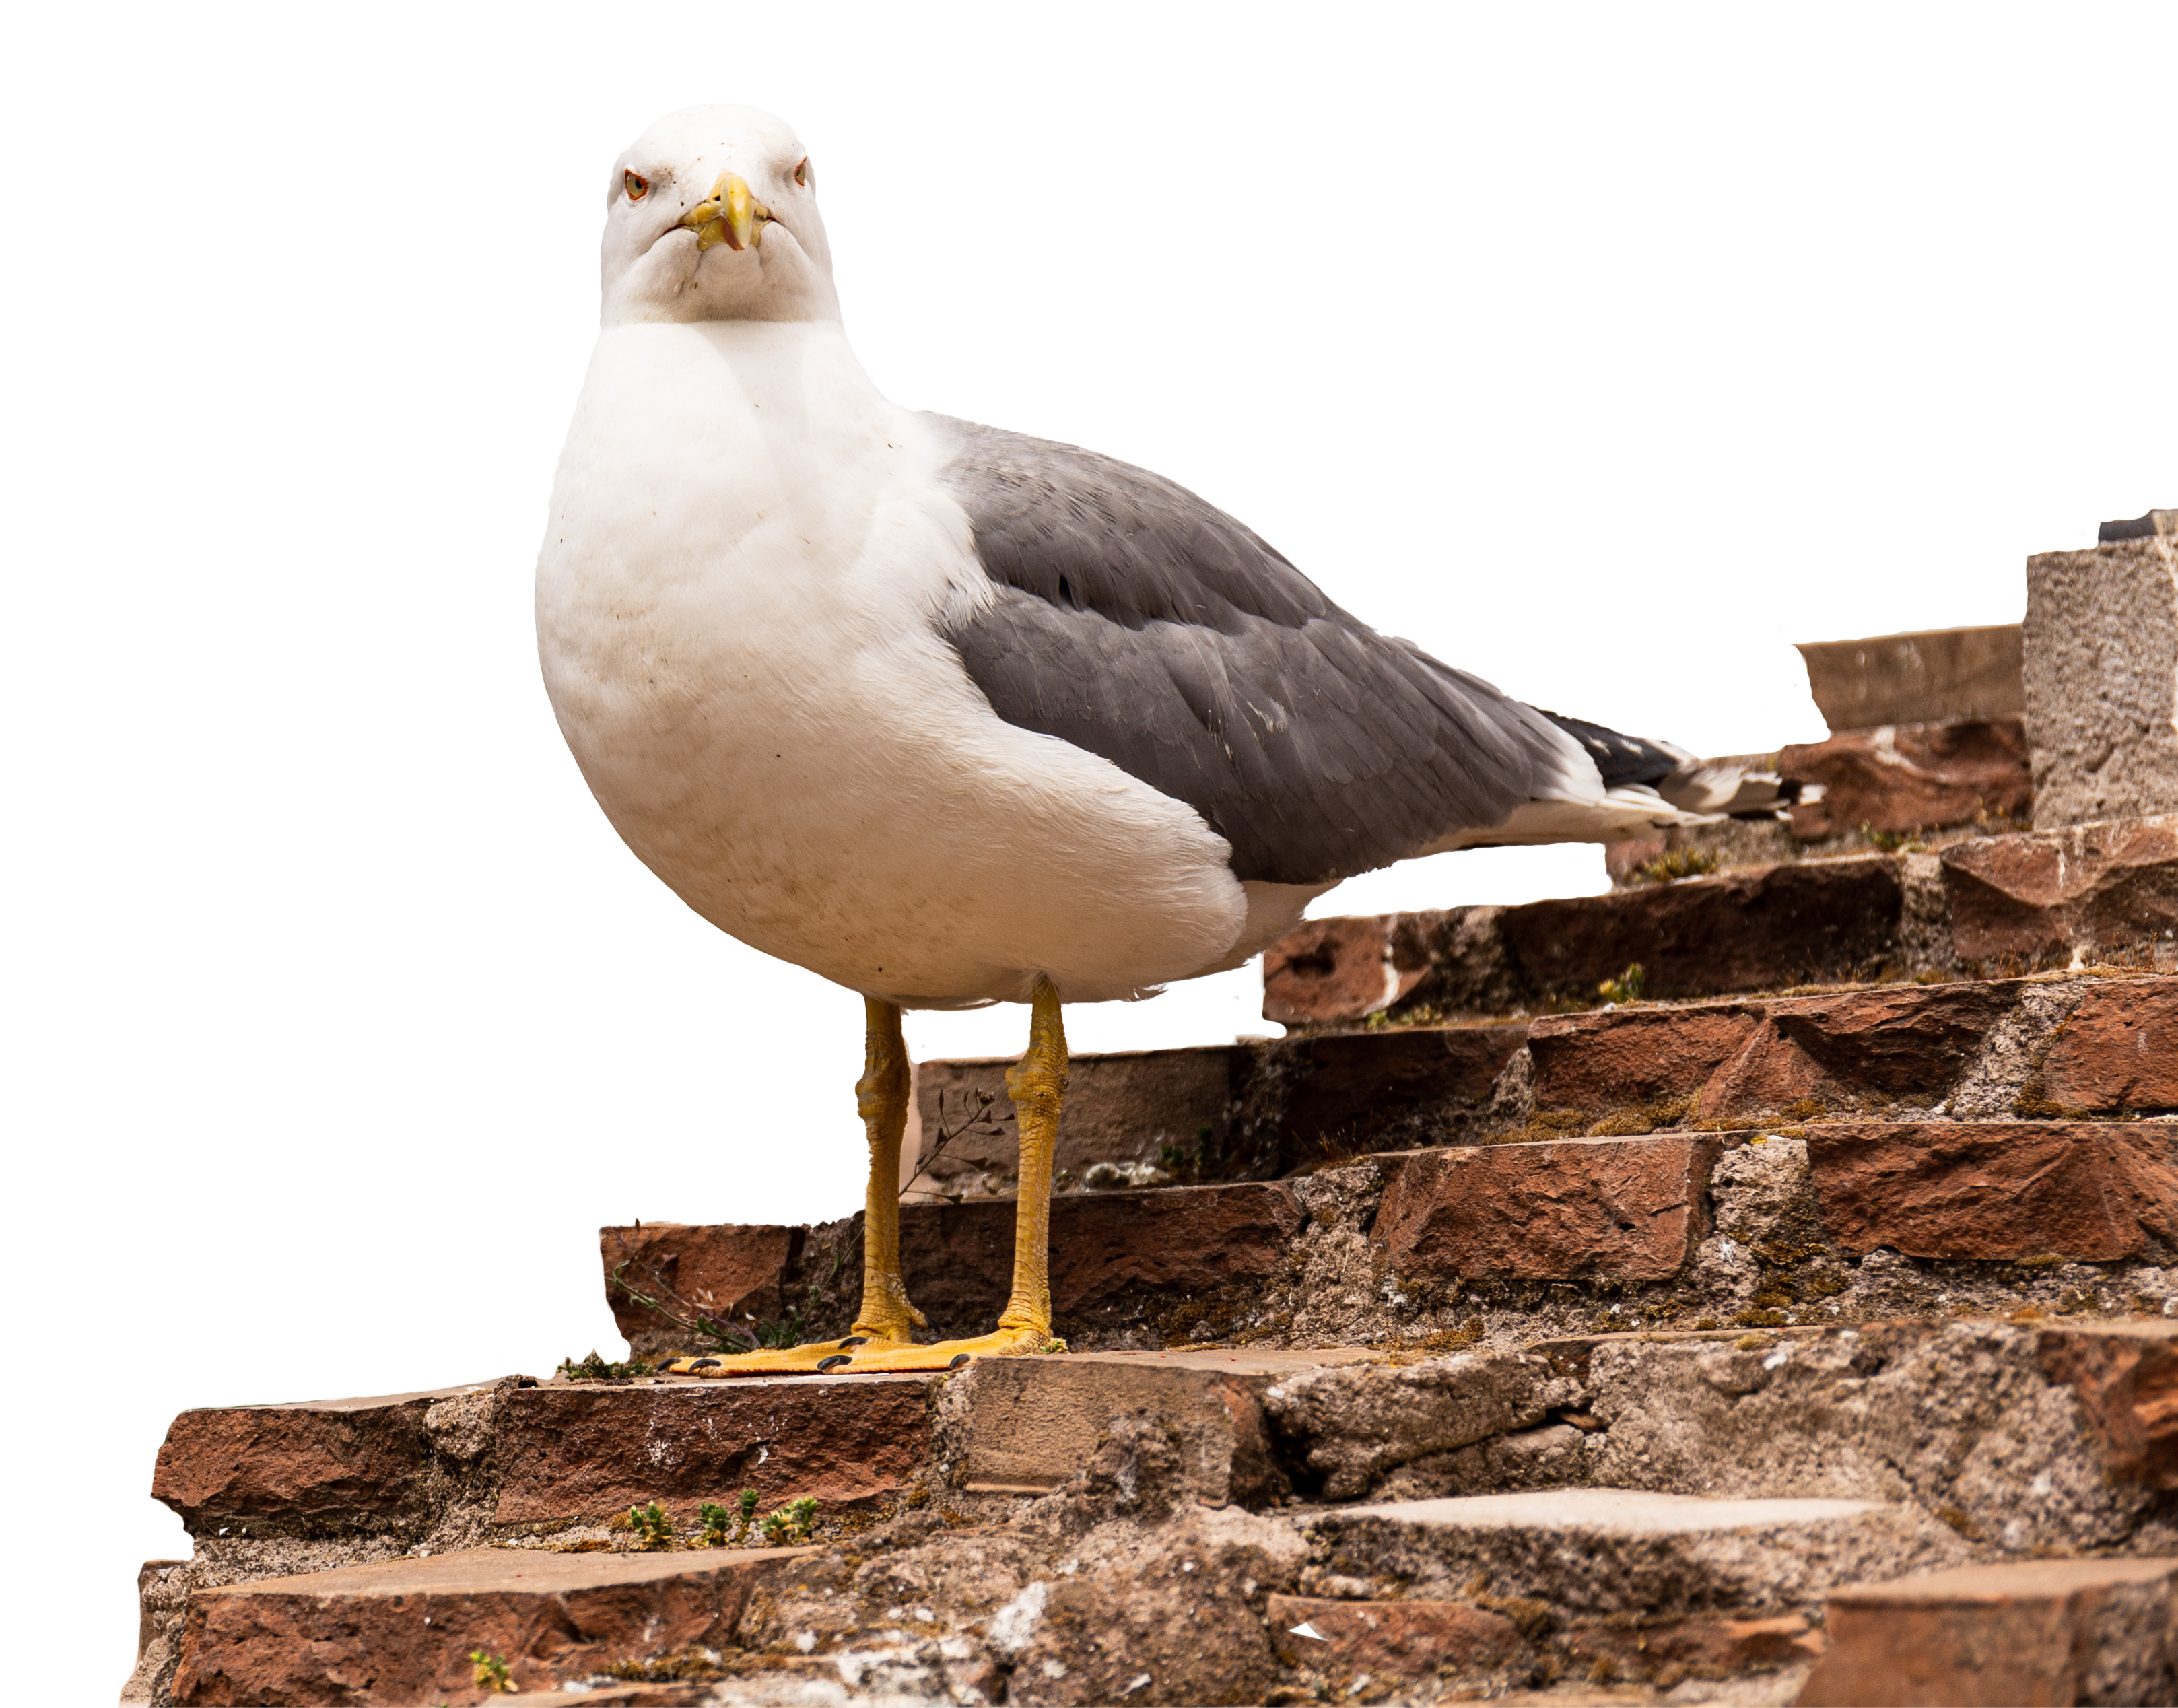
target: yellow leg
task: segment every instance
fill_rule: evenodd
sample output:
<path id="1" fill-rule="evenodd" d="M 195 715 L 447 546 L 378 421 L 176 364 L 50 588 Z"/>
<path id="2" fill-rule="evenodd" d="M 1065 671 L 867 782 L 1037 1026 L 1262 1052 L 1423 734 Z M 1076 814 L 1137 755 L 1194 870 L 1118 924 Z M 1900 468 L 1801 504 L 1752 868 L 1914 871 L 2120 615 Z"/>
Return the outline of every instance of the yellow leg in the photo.
<path id="1" fill-rule="evenodd" d="M 927 1346 L 858 1349 L 838 1370 L 853 1371 L 943 1369 L 978 1356 L 1016 1356 L 1065 1349 L 1051 1334 L 1048 1257 L 1050 1199 L 1059 1122 L 1068 1080 L 1068 1059 L 1059 994 L 1048 978 L 1039 978 L 1033 994 L 1031 1040 L 1026 1054 L 1007 1074 L 1007 1088 L 1016 1113 L 1021 1141 L 1013 1284 L 1010 1300 L 995 1333 Z"/>
<path id="2" fill-rule="evenodd" d="M 736 1355 L 709 1355 L 676 1360 L 664 1366 L 660 1373 L 716 1377 L 813 1371 L 865 1346 L 878 1349 L 911 1346 L 911 1329 L 926 1324 L 923 1316 L 909 1302 L 899 1270 L 899 1166 L 910 1093 L 910 1067 L 901 1031 L 901 1010 L 891 1004 L 866 998 L 866 1066 L 856 1087 L 858 1109 L 865 1124 L 870 1156 L 865 1226 L 864 1290 L 862 1306 L 850 1336 L 844 1338 Z"/>

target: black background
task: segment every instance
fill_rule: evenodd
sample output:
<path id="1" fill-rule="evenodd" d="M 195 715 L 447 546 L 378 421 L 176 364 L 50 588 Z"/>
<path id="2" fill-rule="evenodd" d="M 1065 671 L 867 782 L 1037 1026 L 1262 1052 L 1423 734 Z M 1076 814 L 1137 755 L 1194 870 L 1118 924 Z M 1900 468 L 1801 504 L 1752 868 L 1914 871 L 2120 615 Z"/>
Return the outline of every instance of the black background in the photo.
<path id="1" fill-rule="evenodd" d="M 643 41 L 636 17 L 534 60 L 419 41 L 315 79 L 222 73 L 107 162 L 114 190 L 160 146 L 160 264 L 96 282 L 110 329 L 65 424 L 86 564 L 49 641 L 106 698 L 38 738 L 54 799 L 99 835 L 52 852 L 79 901 L 54 972 L 52 1153 L 66 1195 L 21 1229 L 49 1344 L 96 1377 L 96 1399 L 53 1446 L 72 1506 L 49 1592 L 88 1627 L 55 1702 L 125 1669 L 132 1567 L 183 1541 L 143 1493 L 167 1415 L 186 1403 L 302 1397 L 429 1375 L 495 1375 L 611 1341 L 590 1268 L 599 1221 L 838 1217 L 861 1203 L 861 1004 L 710 931 L 628 856 L 581 786 L 537 684 L 528 584 L 551 469 L 594 331 L 594 241 L 611 159 L 657 112 L 707 98 L 747 98 L 793 119 L 817 159 L 851 336 L 886 393 L 1148 463 L 1250 520 L 1349 608 L 1530 700 L 1715 753 L 1815 736 L 1779 620 L 1989 610 L 2031 551 L 2075 541 L 2083 521 L 2171 499 L 2170 449 L 2148 410 L 2148 306 L 2072 190 L 1997 111 L 1968 118 L 1978 142 L 1906 132 L 1885 90 L 1861 96 L 1850 125 L 1814 97 L 1731 98 L 1683 79 L 1668 101 L 1513 82 L 1496 63 L 1315 46 L 1273 72 L 1219 52 L 842 38 L 845 23 L 805 19 L 780 73 Z M 1069 1020 L 1109 1044 L 1228 1035 L 1252 1019 L 1252 975 Z M 1475 862 L 1475 881 L 1408 873 L 1368 907 L 1535 894 L 1535 863 Z M 917 1048 L 1018 1048 L 1025 1013 L 914 1021 Z M 153 375 L 150 404 L 120 402 L 112 375 Z"/>

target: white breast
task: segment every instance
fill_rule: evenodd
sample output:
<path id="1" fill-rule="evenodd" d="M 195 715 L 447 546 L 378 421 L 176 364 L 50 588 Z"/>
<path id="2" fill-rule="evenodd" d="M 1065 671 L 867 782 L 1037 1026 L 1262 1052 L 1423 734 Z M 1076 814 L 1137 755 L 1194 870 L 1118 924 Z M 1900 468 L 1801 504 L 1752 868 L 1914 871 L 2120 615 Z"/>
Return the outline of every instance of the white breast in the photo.
<path id="1" fill-rule="evenodd" d="M 543 674 L 562 730 L 602 807 L 635 852 L 698 912 L 740 939 L 864 993 L 929 1005 L 1022 998 L 1042 972 L 1070 1000 L 1108 999 L 1208 969 L 1257 936 L 1223 843 L 1196 813 L 1069 743 L 1000 723 L 932 626 L 947 600 L 988 596 L 964 514 L 934 479 L 945 452 L 921 420 L 877 395 L 835 325 L 724 323 L 610 327 L 600 338 L 559 472 L 536 591 Z"/>

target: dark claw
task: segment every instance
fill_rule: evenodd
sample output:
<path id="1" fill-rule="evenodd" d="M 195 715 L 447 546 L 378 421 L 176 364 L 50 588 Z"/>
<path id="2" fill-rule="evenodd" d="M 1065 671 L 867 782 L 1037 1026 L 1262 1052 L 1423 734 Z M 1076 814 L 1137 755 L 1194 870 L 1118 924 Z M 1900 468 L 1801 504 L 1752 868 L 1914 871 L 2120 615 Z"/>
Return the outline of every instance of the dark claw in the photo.
<path id="1" fill-rule="evenodd" d="M 820 1373 L 840 1366 L 851 1365 L 852 1360 L 850 1355 L 844 1354 L 835 1354 L 818 1361 L 816 1369 Z"/>
<path id="2" fill-rule="evenodd" d="M 694 1360 L 687 1364 L 686 1368 L 690 1371 L 721 1367 L 722 1360 L 714 1357 L 705 1357 Z"/>
<path id="3" fill-rule="evenodd" d="M 857 1336 L 851 1336 L 838 1343 L 839 1347 L 843 1349 L 867 1344 L 869 1337 Z"/>
<path id="4" fill-rule="evenodd" d="M 971 1361 L 971 1355 L 964 1352 L 955 1355 L 950 1361 L 948 1369 L 957 1369 Z"/>

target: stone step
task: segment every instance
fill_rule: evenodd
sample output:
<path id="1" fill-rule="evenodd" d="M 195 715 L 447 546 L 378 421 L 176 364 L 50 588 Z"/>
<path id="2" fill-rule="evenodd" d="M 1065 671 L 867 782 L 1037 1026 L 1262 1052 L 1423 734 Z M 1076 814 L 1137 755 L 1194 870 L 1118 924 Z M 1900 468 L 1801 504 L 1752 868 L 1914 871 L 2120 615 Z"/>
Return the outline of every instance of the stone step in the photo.
<path id="1" fill-rule="evenodd" d="M 1824 1120 L 1732 1131 L 1680 1130 L 1548 1139 L 1377 1153 L 1291 1180 L 1067 1195 L 1052 1207 L 1052 1290 L 1057 1330 L 1079 1349 L 1147 1349 L 1210 1340 L 1301 1345 L 1489 1333 L 1502 1341 L 1596 1326 L 1600 1316 L 1691 1325 L 1704 1318 L 1757 1327 L 1891 1314 L 1902 1297 L 1980 1309 L 2165 1310 L 2178 1279 L 2160 1267 L 2178 1255 L 2178 1121 Z M 790 1333 L 817 1338 L 845 1334 L 860 1295 L 860 1218 L 808 1229 L 646 1224 L 600 1230 L 606 1294 L 621 1331 L 642 1356 L 702 1349 L 684 1326 L 699 1313 L 739 1321 L 788 1309 Z M 907 1288 L 941 1334 L 979 1333 L 1004 1306 L 1011 1273 L 1011 1204 L 988 1200 L 904 1207 L 900 1251 Z M 1747 1015 L 1709 1018 L 1755 1031 Z"/>
<path id="2" fill-rule="evenodd" d="M 2020 978 L 1830 990 L 1806 995 L 1618 1006 L 1491 1025 L 1396 1025 L 1225 1046 L 1077 1058 L 1061 1134 L 1057 1182 L 1061 1192 L 1124 1185 L 1261 1178 L 1317 1167 L 1331 1156 L 1522 1136 L 1601 1136 L 1832 1113 L 2089 1118 L 2178 1110 L 2178 977 L 2043 975 Z M 1007 1195 L 1014 1190 L 1017 1138 L 1003 1088 L 1006 1060 L 926 1062 L 918 1071 L 924 1184 L 949 1197 Z M 796 1264 L 791 1232 L 779 1229 L 746 1240 L 750 1279 L 724 1273 L 704 1285 L 769 1318 L 781 1307 L 767 1284 Z"/>
<path id="3" fill-rule="evenodd" d="M 1887 978 L 1997 977 L 2080 964 L 2178 970 L 2178 816 L 2121 819 L 1959 841 L 1933 853 L 1872 854 L 1737 870 L 1590 897 L 1308 922 L 1265 954 L 1265 1018 L 1294 1026 L 1350 1024 L 1380 1013 L 1398 1019 L 1484 1017 L 1595 1004 L 1600 987 L 1638 964 L 1647 997 L 1674 999 Z"/>
<path id="4" fill-rule="evenodd" d="M 495 1700 L 499 1691 L 477 1683 L 476 1651 L 505 1664 L 508 1682 L 526 1694 L 676 1651 L 730 1648 L 752 1586 L 808 1549 L 718 1550 L 698 1553 L 561 1553 L 537 1549 L 479 1548 L 418 1558 L 395 1558 L 201 1590 L 189 1596 L 171 1691 L 177 1705 L 348 1703 L 360 1705 L 467 1704 Z"/>
<path id="5" fill-rule="evenodd" d="M 1830 1645 L 1797 1699 L 1803 1708 L 1852 1708 L 1875 1701 L 1909 1708 L 2017 1708 L 2017 1705 L 2178 1703 L 2178 1556 L 2157 1557 L 2055 1559 L 1963 1567 L 1851 1587 L 1829 1596 L 1825 1620 Z"/>

